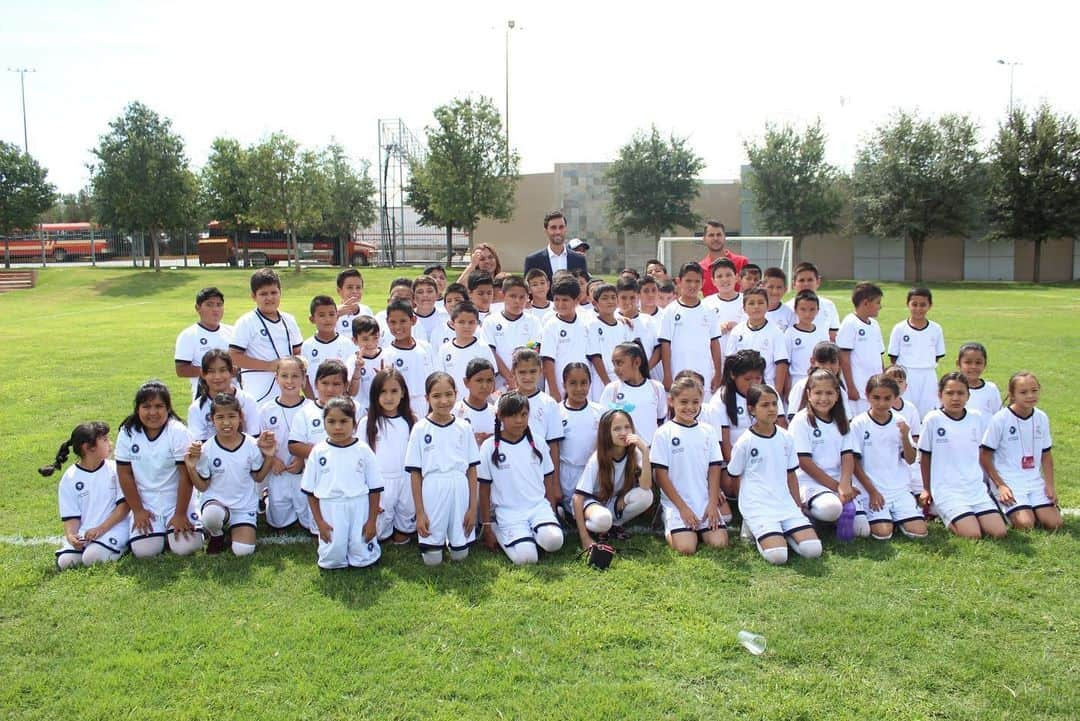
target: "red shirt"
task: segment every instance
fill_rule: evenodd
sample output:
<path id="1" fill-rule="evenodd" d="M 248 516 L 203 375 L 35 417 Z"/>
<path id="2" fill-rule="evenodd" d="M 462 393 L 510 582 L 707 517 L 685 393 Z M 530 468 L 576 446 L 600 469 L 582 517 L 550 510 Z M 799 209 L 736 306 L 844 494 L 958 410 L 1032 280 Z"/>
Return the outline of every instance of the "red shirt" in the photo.
<path id="1" fill-rule="evenodd" d="M 698 262 L 702 267 L 704 274 L 702 288 L 702 292 L 703 296 L 708 296 L 717 293 L 717 288 L 713 285 L 711 270 L 711 264 L 713 261 L 708 254 Z M 723 256 L 732 261 L 735 266 L 736 277 L 740 274 L 744 266 L 749 262 L 747 257 L 733 253 L 729 250 L 725 248 L 723 252 Z M 739 291 L 739 283 L 737 278 L 735 288 Z"/>

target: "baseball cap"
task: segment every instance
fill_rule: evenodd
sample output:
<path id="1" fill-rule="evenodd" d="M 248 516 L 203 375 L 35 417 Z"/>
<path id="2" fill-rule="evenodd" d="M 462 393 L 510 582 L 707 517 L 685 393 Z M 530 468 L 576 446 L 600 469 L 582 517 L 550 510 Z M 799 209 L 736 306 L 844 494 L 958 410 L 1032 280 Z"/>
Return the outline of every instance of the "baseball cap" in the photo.
<path id="1" fill-rule="evenodd" d="M 571 250 L 580 251 L 587 251 L 590 247 L 588 243 L 584 241 L 579 238 L 574 238 L 569 241 L 568 246 Z"/>

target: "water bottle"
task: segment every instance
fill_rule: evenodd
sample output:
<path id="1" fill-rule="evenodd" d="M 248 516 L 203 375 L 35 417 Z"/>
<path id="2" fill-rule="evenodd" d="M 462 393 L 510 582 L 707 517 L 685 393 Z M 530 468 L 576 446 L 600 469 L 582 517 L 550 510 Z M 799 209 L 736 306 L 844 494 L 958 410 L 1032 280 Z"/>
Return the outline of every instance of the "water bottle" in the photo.
<path id="1" fill-rule="evenodd" d="M 849 501 L 843 504 L 841 515 L 837 521 L 836 532 L 836 539 L 843 542 L 850 542 L 855 538 L 854 521 L 856 513 L 855 505 L 853 501 Z"/>

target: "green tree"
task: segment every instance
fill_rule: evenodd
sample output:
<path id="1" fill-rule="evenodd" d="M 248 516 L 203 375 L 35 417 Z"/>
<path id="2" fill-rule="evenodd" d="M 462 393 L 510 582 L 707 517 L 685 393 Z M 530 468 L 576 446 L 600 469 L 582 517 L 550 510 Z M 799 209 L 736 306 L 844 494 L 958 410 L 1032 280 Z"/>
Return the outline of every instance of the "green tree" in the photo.
<path id="1" fill-rule="evenodd" d="M 989 219 L 991 226 L 988 238 L 1028 239 L 1034 242 L 1034 282 L 1040 282 L 1042 247 L 1047 240 L 1057 238 L 1076 238 L 1080 228 L 1080 135 L 1075 117 L 1055 115 L 1049 105 L 1044 103 L 1030 115 L 1021 108 L 1014 109 L 1000 126 L 991 150 Z"/>
<path id="2" fill-rule="evenodd" d="M 743 142 L 752 166 L 748 181 L 755 198 L 756 206 L 767 232 L 793 236 L 793 257 L 798 261 L 801 257 L 801 244 L 806 235 L 827 233 L 837 229 L 844 202 L 839 183 L 840 172 L 825 161 L 825 135 L 818 120 L 800 135 L 789 124 L 779 128 L 769 123 L 761 144 Z"/>
<path id="3" fill-rule="evenodd" d="M 250 230 L 253 202 L 252 181 L 249 157 L 250 153 L 235 139 L 220 137 L 213 141 L 206 165 L 202 168 L 199 176 L 200 202 L 202 210 L 208 217 L 221 223 L 225 232 L 232 234 L 236 243 L 242 245 L 243 263 L 246 268 L 249 264 L 248 234 Z"/>
<path id="4" fill-rule="evenodd" d="M 630 142 L 619 150 L 618 157 L 607 170 L 606 177 L 611 189 L 609 215 L 614 227 L 632 232 L 646 232 L 658 240 L 663 233 L 677 226 L 694 227 L 700 223 L 700 216 L 692 211 L 691 204 L 700 194 L 700 183 L 696 178 L 704 166 L 704 161 L 689 147 L 688 140 L 674 135 L 665 140 L 654 125 L 649 133 L 637 132 Z"/>
<path id="5" fill-rule="evenodd" d="M 326 185 L 325 201 L 326 205 L 322 214 L 327 233 L 337 237 L 341 245 L 343 266 L 352 264 L 353 259 L 346 255 L 348 244 L 357 228 L 371 225 L 376 220 L 375 185 L 368 174 L 369 164 L 363 161 L 359 170 L 354 168 L 341 145 L 333 142 L 327 148 L 323 156 L 323 173 Z"/>
<path id="6" fill-rule="evenodd" d="M 922 281 L 924 248 L 928 239 L 951 235 L 966 235 L 978 221 L 985 192 L 985 173 L 981 163 L 983 156 L 977 145 L 977 128 L 967 116 L 945 115 L 934 121 L 921 119 L 902 110 L 886 124 L 876 130 L 872 138 L 859 149 L 852 179 L 855 221 L 857 229 L 881 237 L 900 237 L 911 242 L 916 268 L 915 281 Z"/>
<path id="7" fill-rule="evenodd" d="M 138 102 L 132 102 L 109 126 L 109 131 L 101 137 L 97 148 L 93 151 L 98 161 L 91 166 L 91 184 L 96 214 L 103 224 L 130 231 L 148 231 L 151 238 L 151 257 L 154 270 L 160 273 L 159 234 L 164 229 L 188 227 L 192 221 L 196 188 L 192 175 L 188 169 L 183 140 L 172 131 L 171 121 Z"/>
<path id="8" fill-rule="evenodd" d="M 35 226 L 39 215 L 49 209 L 56 196 L 55 187 L 47 181 L 47 170 L 43 168 L 30 156 L 15 145 L 0 141 L 0 235 L 6 236 L 16 229 L 29 230 Z"/>
<path id="9" fill-rule="evenodd" d="M 512 216 L 517 178 L 518 156 L 506 147 L 500 115 L 491 98 L 482 97 L 476 100 L 470 98 L 454 100 L 433 110 L 436 124 L 426 129 L 428 149 L 427 160 L 420 166 L 414 165 L 408 197 L 412 207 L 422 206 L 421 216 L 430 224 L 447 228 L 448 264 L 452 259 L 452 229 L 459 228 L 471 237 L 482 216 L 506 221 Z"/>
<path id="10" fill-rule="evenodd" d="M 91 222 L 93 215 L 92 200 L 88 189 L 83 189 L 76 193 L 63 193 L 55 201 L 52 206 L 40 216 L 40 222 L 47 223 L 70 223 Z"/>

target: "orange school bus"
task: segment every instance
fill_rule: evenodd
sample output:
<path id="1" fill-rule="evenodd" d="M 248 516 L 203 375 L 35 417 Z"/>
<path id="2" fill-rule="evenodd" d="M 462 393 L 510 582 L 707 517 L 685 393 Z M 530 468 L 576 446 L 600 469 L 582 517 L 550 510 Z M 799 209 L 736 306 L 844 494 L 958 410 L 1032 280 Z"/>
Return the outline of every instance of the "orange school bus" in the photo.
<path id="1" fill-rule="evenodd" d="M 41 258 L 43 243 L 45 257 L 59 263 L 76 258 L 89 258 L 93 256 L 100 259 L 110 256 L 111 252 L 106 235 L 100 227 L 87 222 L 80 223 L 53 223 L 39 224 L 33 233 L 24 233 L 4 239 L 0 252 L 7 252 L 11 259 L 35 260 Z"/>
<path id="2" fill-rule="evenodd" d="M 200 264 L 223 263 L 238 265 L 243 255 L 243 245 L 235 242 L 232 237 L 225 233 L 218 221 L 208 223 L 207 230 L 198 242 Z M 248 233 L 248 256 L 252 265 L 258 266 L 289 262 L 288 240 L 283 232 L 253 230 Z M 301 259 L 336 265 L 342 264 L 338 253 L 340 242 L 337 238 L 315 237 L 297 240 L 297 249 Z M 350 265 L 369 265 L 375 258 L 378 248 L 368 243 L 349 240 L 346 244 L 345 250 Z"/>

